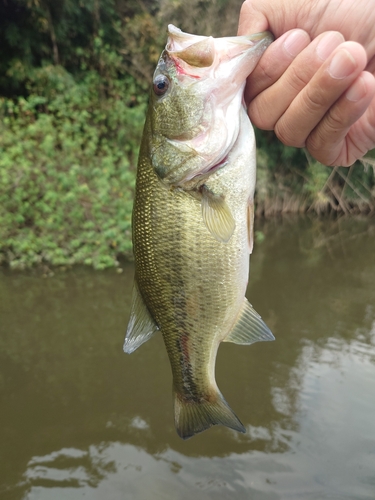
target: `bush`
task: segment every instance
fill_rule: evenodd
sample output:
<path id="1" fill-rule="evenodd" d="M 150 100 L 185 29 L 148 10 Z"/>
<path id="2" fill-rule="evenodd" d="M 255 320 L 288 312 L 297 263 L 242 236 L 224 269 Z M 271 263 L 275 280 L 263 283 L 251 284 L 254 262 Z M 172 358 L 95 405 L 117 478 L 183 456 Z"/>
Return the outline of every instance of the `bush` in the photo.
<path id="1" fill-rule="evenodd" d="M 99 269 L 117 265 L 118 255 L 129 255 L 131 248 L 131 212 L 138 145 L 144 118 L 145 102 L 132 106 L 135 92 L 131 78 L 113 80 L 110 87 L 97 72 L 88 72 L 82 82 L 78 83 L 61 67 L 49 66 L 37 70 L 28 84 L 33 93 L 26 98 L 20 98 L 15 102 L 2 98 L 0 104 L 0 261 L 7 263 L 13 268 L 23 268 L 42 263 L 53 265 L 87 264 Z"/>
<path id="2" fill-rule="evenodd" d="M 273 132 L 256 130 L 258 150 L 257 155 L 256 214 L 269 216 L 278 213 L 314 212 L 319 215 L 339 212 L 347 214 L 358 213 L 375 213 L 375 208 L 375 162 L 371 156 L 371 152 L 363 159 L 350 167 L 327 167 L 314 160 L 306 151 L 285 146 L 276 140 Z"/>

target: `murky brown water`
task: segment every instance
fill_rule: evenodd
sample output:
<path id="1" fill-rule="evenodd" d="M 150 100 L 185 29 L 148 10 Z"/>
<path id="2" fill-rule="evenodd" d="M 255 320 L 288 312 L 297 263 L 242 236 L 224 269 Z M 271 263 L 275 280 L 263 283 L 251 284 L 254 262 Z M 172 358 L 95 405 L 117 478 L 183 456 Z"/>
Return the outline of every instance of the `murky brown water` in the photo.
<path id="1" fill-rule="evenodd" d="M 46 278 L 36 274 L 0 272 L 0 500 L 73 500 L 85 498 L 96 500 L 191 499 L 312 500 L 375 499 L 375 220 L 316 221 L 285 219 L 256 225 L 265 235 L 265 241 L 257 243 L 252 259 L 248 297 L 275 333 L 276 343 L 260 343 L 247 347 L 225 344 L 220 347 L 217 363 L 217 379 L 222 392 L 248 429 L 245 436 L 218 426 L 186 442 L 180 440 L 174 431 L 170 369 L 161 338 L 154 338 L 130 356 L 123 354 L 122 345 L 129 310 L 133 267 L 127 264 L 122 274 L 77 269 Z"/>

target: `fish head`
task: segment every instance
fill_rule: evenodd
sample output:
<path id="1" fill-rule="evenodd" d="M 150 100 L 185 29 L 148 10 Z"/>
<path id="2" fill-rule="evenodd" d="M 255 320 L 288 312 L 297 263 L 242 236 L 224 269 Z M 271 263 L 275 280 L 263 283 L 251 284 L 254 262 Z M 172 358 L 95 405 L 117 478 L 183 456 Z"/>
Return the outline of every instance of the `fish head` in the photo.
<path id="1" fill-rule="evenodd" d="M 240 110 L 243 105 L 243 94 L 246 78 L 255 67 L 261 56 L 273 39 L 269 32 L 246 36 L 215 38 L 184 33 L 173 25 L 168 25 L 168 40 L 154 73 L 149 110 L 151 127 L 150 148 L 152 165 L 159 178 L 169 186 L 180 187 L 197 184 L 224 164 L 227 156 L 237 139 L 240 126 Z"/>

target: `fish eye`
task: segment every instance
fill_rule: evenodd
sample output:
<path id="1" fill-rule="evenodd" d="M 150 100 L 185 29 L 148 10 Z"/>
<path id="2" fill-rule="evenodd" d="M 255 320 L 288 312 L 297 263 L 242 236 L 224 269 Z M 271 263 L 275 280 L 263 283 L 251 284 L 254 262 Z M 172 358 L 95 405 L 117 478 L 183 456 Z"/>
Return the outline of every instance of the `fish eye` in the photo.
<path id="1" fill-rule="evenodd" d="M 166 93 L 168 89 L 170 84 L 169 80 L 165 75 L 161 74 L 159 74 L 154 80 L 153 84 L 153 88 L 154 92 L 157 96 L 161 96 L 165 94 Z"/>

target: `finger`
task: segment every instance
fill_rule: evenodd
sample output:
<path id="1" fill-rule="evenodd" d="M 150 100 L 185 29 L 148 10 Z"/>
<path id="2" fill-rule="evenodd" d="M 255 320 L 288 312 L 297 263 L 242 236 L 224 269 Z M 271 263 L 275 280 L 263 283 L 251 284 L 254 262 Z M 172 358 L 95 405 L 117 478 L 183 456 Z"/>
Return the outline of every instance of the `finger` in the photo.
<path id="1" fill-rule="evenodd" d="M 375 75 L 375 54 L 368 62 L 366 67 L 366 71 L 367 71 Z"/>
<path id="2" fill-rule="evenodd" d="M 319 69 L 308 84 L 299 93 L 275 125 L 275 133 L 284 144 L 297 147 L 303 147 L 308 136 L 338 99 L 358 77 L 365 67 L 367 60 L 366 53 L 363 47 L 355 42 L 343 42 Z"/>
<path id="3" fill-rule="evenodd" d="M 258 64 L 248 79 L 247 86 L 245 90 L 245 99 L 248 103 L 260 93 L 275 83 L 287 69 L 298 54 L 309 45 L 311 40 L 308 34 L 304 30 L 296 29 L 286 33 L 270 45 L 260 60 Z"/>
<path id="4" fill-rule="evenodd" d="M 277 2 L 274 0 L 245 0 L 241 7 L 239 21 L 238 34 L 241 35 L 259 32 L 266 30 L 270 30 L 276 37 L 280 37 L 284 33 L 294 28 L 306 26 L 308 23 L 305 16 L 310 14 L 310 9 L 306 2 L 301 2 L 301 0 L 289 0 L 285 2 Z M 314 18 L 319 17 L 319 10 L 315 9 Z"/>
<path id="5" fill-rule="evenodd" d="M 299 54 L 276 82 L 262 92 L 253 100 L 249 103 L 248 112 L 251 120 L 258 128 L 270 130 L 275 128 L 276 124 L 291 105 L 298 95 L 310 82 L 325 60 L 344 40 L 341 34 L 337 32 L 328 32 L 321 35 L 314 40 Z M 272 65 L 271 61 L 267 61 L 268 65 Z"/>
<path id="6" fill-rule="evenodd" d="M 239 22 L 238 29 L 238 35 L 243 35 L 261 32 L 269 29 L 269 26 L 267 18 L 263 13 L 253 8 L 250 2 L 246 1 L 242 5 L 240 12 Z"/>
<path id="7" fill-rule="evenodd" d="M 322 163 L 329 165 L 349 166 L 375 146 L 375 77 L 365 70 L 352 84 L 344 95 L 339 99 L 309 136 L 306 142 L 306 147 L 313 157 Z"/>

